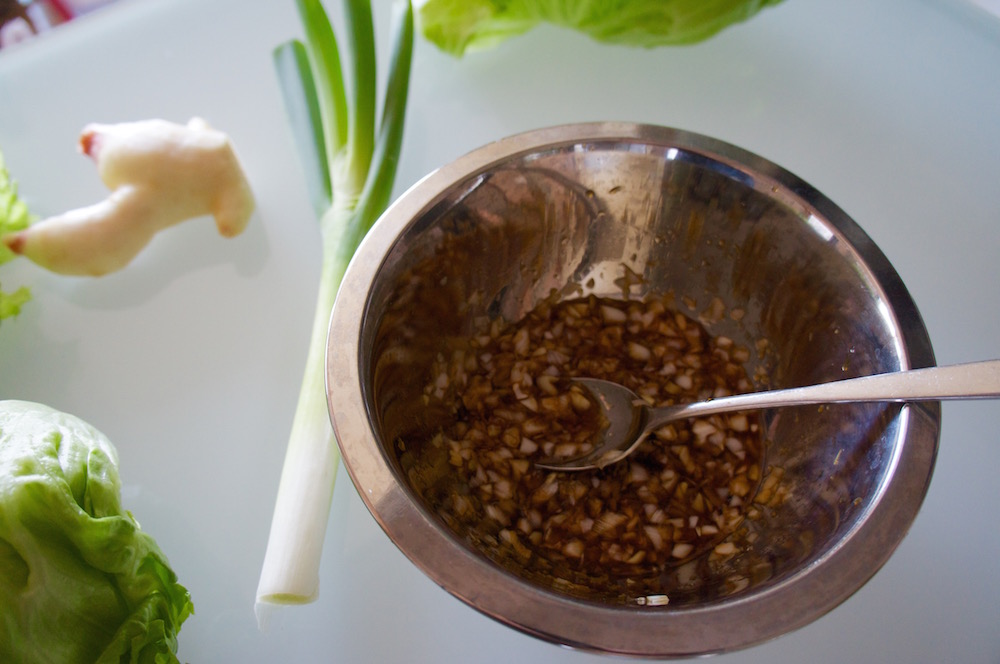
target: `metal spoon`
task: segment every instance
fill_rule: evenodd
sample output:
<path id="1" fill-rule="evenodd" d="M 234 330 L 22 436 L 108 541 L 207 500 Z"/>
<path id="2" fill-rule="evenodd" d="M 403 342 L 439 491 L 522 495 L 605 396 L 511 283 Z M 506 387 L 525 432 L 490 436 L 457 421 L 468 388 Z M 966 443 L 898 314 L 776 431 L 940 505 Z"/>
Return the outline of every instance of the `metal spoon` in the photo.
<path id="1" fill-rule="evenodd" d="M 602 468 L 626 458 L 637 449 L 648 433 L 672 421 L 721 413 L 796 405 L 856 402 L 903 402 L 941 400 L 1000 398 L 1000 359 L 945 366 L 893 372 L 842 380 L 810 386 L 759 392 L 723 397 L 693 403 L 652 408 L 626 387 L 609 381 L 590 378 L 576 378 L 571 380 L 587 389 L 602 411 L 606 424 L 595 435 L 594 449 L 584 456 L 563 460 L 548 460 L 535 464 L 542 469 L 577 471 Z"/>

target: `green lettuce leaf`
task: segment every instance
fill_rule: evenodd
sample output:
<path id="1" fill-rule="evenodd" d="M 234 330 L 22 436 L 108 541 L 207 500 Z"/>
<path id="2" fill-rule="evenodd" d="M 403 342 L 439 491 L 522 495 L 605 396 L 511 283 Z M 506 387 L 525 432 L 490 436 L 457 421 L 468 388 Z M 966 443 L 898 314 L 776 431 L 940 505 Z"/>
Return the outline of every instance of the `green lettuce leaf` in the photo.
<path id="1" fill-rule="evenodd" d="M 0 634 L 0 662 L 39 663 L 176 663 L 177 632 L 194 609 L 188 591 L 179 584 L 162 551 L 121 504 L 117 452 L 108 439 L 87 422 L 35 402 L 0 400 Z"/>
<path id="2" fill-rule="evenodd" d="M 28 226 L 33 219 L 26 204 L 18 197 L 16 184 L 12 181 L 6 168 L 2 153 L 0 153 L 0 238 L 11 232 L 20 230 Z M 0 321 L 17 315 L 20 311 L 21 306 L 30 299 L 30 290 L 23 286 L 11 292 L 4 291 L 0 281 Z M 0 242 L 0 266 L 16 256 L 4 243 Z"/>
<path id="3" fill-rule="evenodd" d="M 705 40 L 730 25 L 747 20 L 767 6 L 778 4 L 782 0 L 578 0 L 574 2 L 563 0 L 425 0 L 418 8 L 419 27 L 424 37 L 444 51 L 460 57 L 466 52 L 490 48 L 511 37 L 526 32 L 543 21 L 582 32 L 601 42 L 643 47 L 689 44 Z"/>
<path id="4" fill-rule="evenodd" d="M 31 299 L 31 294 L 29 288 L 22 286 L 12 292 L 5 292 L 0 289 L 0 320 L 7 318 L 12 318 L 20 313 L 22 305 Z"/>

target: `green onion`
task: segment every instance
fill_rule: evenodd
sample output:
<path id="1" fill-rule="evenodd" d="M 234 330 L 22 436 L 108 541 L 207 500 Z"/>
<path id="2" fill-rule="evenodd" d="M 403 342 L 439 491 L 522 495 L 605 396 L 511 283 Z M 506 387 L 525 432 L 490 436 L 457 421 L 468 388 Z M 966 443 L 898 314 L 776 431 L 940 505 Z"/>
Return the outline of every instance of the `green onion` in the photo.
<path id="1" fill-rule="evenodd" d="M 310 196 L 320 222 L 323 251 L 320 285 L 304 376 L 290 434 L 257 594 L 258 621 L 263 620 L 266 605 L 307 603 L 317 597 L 319 584 L 318 569 L 340 456 L 328 414 L 325 387 L 325 354 L 329 316 L 346 267 L 363 237 L 390 201 L 402 140 L 413 44 L 413 16 L 410 2 L 398 3 L 393 20 L 392 50 L 388 80 L 380 121 L 376 130 L 376 57 L 370 0 L 345 0 L 345 17 L 351 78 L 346 83 L 336 36 L 320 0 L 296 0 L 305 31 L 305 42 L 294 39 L 275 48 L 274 59 L 290 123 L 305 169 Z"/>

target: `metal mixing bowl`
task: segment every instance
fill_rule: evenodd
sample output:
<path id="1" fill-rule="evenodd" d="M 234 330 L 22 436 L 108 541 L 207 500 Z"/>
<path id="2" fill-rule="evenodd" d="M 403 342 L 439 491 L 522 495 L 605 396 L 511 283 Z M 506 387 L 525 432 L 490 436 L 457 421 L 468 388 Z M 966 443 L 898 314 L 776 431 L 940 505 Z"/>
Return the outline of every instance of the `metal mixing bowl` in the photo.
<path id="1" fill-rule="evenodd" d="M 785 387 L 934 364 L 933 351 L 917 309 L 890 263 L 854 221 L 816 190 L 782 168 L 741 149 L 707 137 L 662 127 L 621 123 L 556 126 L 491 143 L 430 174 L 398 199 L 370 232 L 349 267 L 331 319 L 327 362 L 329 406 L 346 467 L 368 508 L 395 544 L 436 583 L 482 613 L 539 638 L 583 649 L 640 656 L 676 657 L 732 650 L 773 638 L 815 620 L 858 590 L 890 556 L 915 517 L 930 481 L 939 438 L 940 404 L 798 407 L 764 413 L 768 467 L 781 467 L 787 499 L 753 527 L 756 534 L 736 558 L 754 569 L 743 584 L 725 583 L 732 570 L 693 565 L 674 572 L 678 585 L 669 602 L 611 601 L 564 592 L 492 560 L 455 533 L 411 487 L 400 461 L 396 440 L 434 432 L 440 416 L 422 400 L 434 359 L 485 319 L 516 321 L 552 292 L 621 297 L 623 274 L 633 274 L 632 295 L 671 292 L 694 315 L 719 306 L 742 315 L 707 317 L 710 332 L 760 350 L 751 367 L 773 387 Z M 429 265 L 440 278 L 413 281 L 412 269 Z"/>

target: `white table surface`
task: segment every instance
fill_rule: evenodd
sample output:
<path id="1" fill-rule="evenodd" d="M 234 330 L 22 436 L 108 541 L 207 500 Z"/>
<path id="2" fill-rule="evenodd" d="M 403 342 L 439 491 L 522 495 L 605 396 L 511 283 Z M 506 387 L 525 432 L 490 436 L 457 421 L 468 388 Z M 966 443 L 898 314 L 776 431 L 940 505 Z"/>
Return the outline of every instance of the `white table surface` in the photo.
<path id="1" fill-rule="evenodd" d="M 306 348 L 319 262 L 317 232 L 272 69 L 271 48 L 301 32 L 292 1 L 151 0 L 123 2 L 0 54 L 0 146 L 27 202 L 42 216 L 98 201 L 106 192 L 90 162 L 75 151 L 78 132 L 85 123 L 202 116 L 232 136 L 256 194 L 259 209 L 243 237 L 223 241 L 206 218 L 163 233 L 127 270 L 101 279 L 54 277 L 21 260 L 2 268 L 5 287 L 28 283 L 36 297 L 19 318 L 0 327 L 0 397 L 41 401 L 83 417 L 108 434 L 120 450 L 126 504 L 166 551 L 197 607 L 180 634 L 182 662 L 603 662 L 612 658 L 570 651 L 520 634 L 469 609 L 423 576 L 376 527 L 342 468 L 323 557 L 321 597 L 313 604 L 281 613 L 265 634 L 257 630 L 252 604 Z M 698 46 L 650 51 L 602 46 L 574 33 L 545 27 L 485 53 L 455 59 L 418 40 L 397 194 L 428 172 L 483 143 L 519 131 L 572 121 L 613 119 L 652 122 L 713 135 L 778 162 L 820 189 L 856 219 L 894 263 L 921 309 L 941 364 L 1000 356 L 1000 19 L 961 0 L 788 0 Z M 932 487 L 911 532 L 884 569 L 846 603 L 810 626 L 761 646 L 718 657 L 719 662 L 1000 662 L 1000 536 L 994 522 L 1000 499 L 997 403 L 945 403 L 941 447 Z M 389 2 L 376 3 L 380 51 L 385 56 Z"/>

